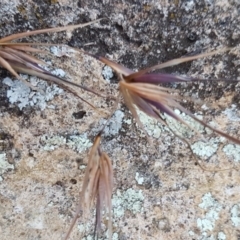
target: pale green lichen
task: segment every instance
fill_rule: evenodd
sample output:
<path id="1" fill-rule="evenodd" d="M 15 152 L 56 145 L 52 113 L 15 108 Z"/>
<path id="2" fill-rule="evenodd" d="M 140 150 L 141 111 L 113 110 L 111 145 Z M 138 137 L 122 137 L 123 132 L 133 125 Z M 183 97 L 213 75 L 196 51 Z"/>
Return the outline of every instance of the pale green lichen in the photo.
<path id="1" fill-rule="evenodd" d="M 114 195 L 113 196 L 112 202 L 113 210 L 113 216 L 115 219 L 124 216 L 125 211 L 129 211 L 135 214 L 142 211 L 142 207 L 144 198 L 142 191 L 143 190 L 135 190 L 131 188 L 130 188 L 125 191 L 123 191 L 117 190 L 116 194 Z M 93 227 L 88 223 L 86 224 L 82 224 L 78 225 L 78 230 L 82 233 L 88 232 L 91 231 L 91 227 Z M 112 239 L 117 240 L 119 239 L 118 233 L 114 232 L 112 236 Z M 88 235 L 83 238 L 85 240 L 93 240 L 93 235 Z M 106 230 L 105 234 L 106 238 L 99 238 L 99 240 L 107 239 L 108 233 Z"/>
<path id="2" fill-rule="evenodd" d="M 43 213 L 35 212 L 37 213 L 32 213 L 29 217 L 30 219 L 26 224 L 29 228 L 42 230 L 43 229 L 45 228 L 45 220 L 44 222 L 45 217 Z"/>
<path id="3" fill-rule="evenodd" d="M 188 230 L 188 232 L 190 236 L 194 236 L 196 234 L 194 232 L 190 230 L 189 232 Z"/>
<path id="4" fill-rule="evenodd" d="M 233 226 L 238 227 L 240 226 L 240 204 L 237 204 L 233 206 L 231 210 L 231 219 Z"/>
<path id="5" fill-rule="evenodd" d="M 110 66 L 105 66 L 102 71 L 102 74 L 105 80 L 109 83 L 110 83 L 110 79 L 114 76 L 113 73 L 112 68 L 108 67 Z"/>
<path id="6" fill-rule="evenodd" d="M 94 240 L 94 237 L 91 235 L 89 235 L 85 237 L 84 236 L 83 240 Z"/>
<path id="7" fill-rule="evenodd" d="M 162 130 L 162 125 L 155 119 L 151 117 L 150 117 L 141 111 L 138 110 L 137 112 L 140 120 L 144 127 L 144 128 L 148 134 L 149 135 L 155 138 L 159 138 L 161 134 Z"/>
<path id="8" fill-rule="evenodd" d="M 56 135 L 57 136 L 50 136 L 52 137 L 45 135 L 43 135 L 40 140 L 42 141 L 40 142 L 44 145 L 43 148 L 46 151 L 52 151 L 58 147 L 62 146 L 66 144 L 66 139 L 65 137 Z"/>
<path id="9" fill-rule="evenodd" d="M 0 175 L 1 175 L 9 170 L 10 170 L 14 169 L 14 165 L 8 163 L 7 158 L 5 153 L 0 153 Z"/>
<path id="10" fill-rule="evenodd" d="M 188 231 L 189 236 L 194 236 L 196 234 L 192 231 Z"/>
<path id="11" fill-rule="evenodd" d="M 73 53 L 76 53 L 76 50 L 73 49 L 68 47 L 69 46 L 52 46 L 50 49 L 51 53 L 56 56 L 59 57 L 65 56 L 70 57 L 71 57 L 72 52 Z"/>
<path id="12" fill-rule="evenodd" d="M 231 121 L 238 121 L 239 123 L 240 117 L 240 112 L 236 105 L 234 103 L 233 105 L 232 103 L 231 108 L 227 108 L 223 113 L 227 115 L 227 118 Z"/>
<path id="13" fill-rule="evenodd" d="M 67 140 L 67 146 L 68 146 L 73 149 L 80 153 L 81 152 L 85 151 L 87 149 L 92 146 L 92 145 L 91 141 L 87 138 L 87 134 L 85 132 L 84 134 L 78 135 L 74 135 L 70 136 Z"/>
<path id="14" fill-rule="evenodd" d="M 218 202 L 217 200 L 212 197 L 211 193 L 206 193 L 202 198 L 202 202 L 203 203 L 199 204 L 199 207 L 207 211 L 204 218 L 198 218 L 197 221 L 197 225 L 199 229 L 203 232 L 208 231 L 208 230 L 211 231 L 213 230 L 215 225 L 215 221 L 219 218 L 219 214 L 222 208 L 222 207 Z"/>
<path id="15" fill-rule="evenodd" d="M 212 235 L 208 236 L 206 232 L 204 233 L 203 233 L 201 238 L 198 240 L 215 240 L 215 237 Z"/>
<path id="16" fill-rule="evenodd" d="M 130 119 L 124 119 L 123 122 L 129 125 L 133 124 L 132 123 L 132 119 L 128 118 Z"/>
<path id="17" fill-rule="evenodd" d="M 114 240 L 118 240 L 119 238 L 118 237 L 118 233 L 113 233 L 112 239 Z"/>
<path id="18" fill-rule="evenodd" d="M 108 136 L 113 135 L 119 134 L 118 133 L 119 131 L 122 127 L 122 123 L 124 115 L 124 114 L 121 110 L 117 110 L 114 114 L 112 118 L 109 121 L 108 119 L 108 124 L 106 125 L 104 130 L 104 134 Z"/>
<path id="19" fill-rule="evenodd" d="M 112 203 L 113 205 L 113 216 L 119 218 L 123 216 L 126 210 L 128 210 L 135 214 L 141 211 L 144 198 L 142 191 L 143 190 L 135 190 L 131 188 L 130 188 L 125 191 L 123 191 L 117 190 L 116 194 L 113 197 Z"/>
<path id="20" fill-rule="evenodd" d="M 89 222 L 85 224 L 79 224 L 77 227 L 80 233 L 81 232 L 82 233 L 91 231 L 92 227 L 92 226 Z"/>
<path id="21" fill-rule="evenodd" d="M 210 235 L 206 232 L 204 232 L 202 233 L 200 238 L 198 238 L 196 237 L 194 232 L 192 231 L 190 231 L 188 232 L 191 237 L 191 239 L 207 240 L 215 240 L 217 239 L 213 236 L 215 235 Z M 222 238 L 216 238 L 219 240 Z"/>
<path id="22" fill-rule="evenodd" d="M 10 87 L 7 91 L 7 96 L 9 100 L 10 103 L 16 103 L 19 108 L 21 111 L 24 107 L 31 106 L 36 106 L 43 110 L 45 109 L 47 105 L 47 101 L 49 101 L 53 99 L 55 95 L 59 95 L 64 91 L 56 85 L 54 84 L 50 85 L 45 81 L 43 81 L 33 76 L 30 77 L 26 75 L 21 75 L 22 78 L 29 81 L 32 86 L 36 87 L 42 91 L 38 91 L 36 92 L 31 90 L 26 84 L 19 80 L 14 80 L 14 81 L 8 77 L 4 78 L 2 82 Z M 54 74 L 62 77 L 65 74 L 63 70 L 59 69 L 55 69 L 53 73 Z"/>
<path id="23" fill-rule="evenodd" d="M 177 109 L 173 111 L 182 118 L 190 127 L 180 123 L 171 117 L 165 114 L 161 118 L 165 119 L 170 129 L 182 137 L 187 138 L 194 136 L 195 132 L 194 133 L 193 128 L 196 132 L 200 132 L 200 133 L 204 131 L 204 127 L 200 124 L 184 113 L 182 113 Z M 136 108 L 139 119 L 141 123 L 142 123 L 145 130 L 148 134 L 149 135 L 155 138 L 159 138 L 161 134 L 164 129 L 163 124 L 156 119 L 148 116 L 148 115 L 141 111 L 137 109 Z M 201 120 L 203 120 L 202 116 L 196 116 Z"/>
<path id="24" fill-rule="evenodd" d="M 41 142 L 43 146 L 43 150 L 48 151 L 52 151 L 57 148 L 65 145 L 74 150 L 75 150 L 80 153 L 81 152 L 85 151 L 87 149 L 92 146 L 92 145 L 91 141 L 87 138 L 87 134 L 85 133 L 84 133 L 80 135 L 73 135 L 68 137 L 58 136 L 59 135 L 53 136 L 49 136 L 45 135 L 41 137 Z"/>
<path id="25" fill-rule="evenodd" d="M 208 158 L 210 157 L 217 152 L 218 148 L 218 143 L 220 142 L 219 138 L 213 138 L 206 142 L 201 141 L 195 142 L 195 143 L 191 145 L 191 147 L 194 153 L 200 157 L 204 158 Z"/>
<path id="26" fill-rule="evenodd" d="M 137 172 L 136 171 L 135 179 L 139 185 L 142 185 L 144 181 L 144 177 L 140 176 L 141 175 Z"/>
<path id="27" fill-rule="evenodd" d="M 103 131 L 105 136 L 113 136 L 118 134 L 121 128 L 123 132 L 122 126 L 124 114 L 121 110 L 117 110 L 109 120 L 104 119 L 100 119 L 99 123 L 97 128 L 92 131 L 97 132 L 98 132 L 102 130 L 103 126 L 105 126 Z"/>
<path id="28" fill-rule="evenodd" d="M 80 232 L 84 232 L 85 230 L 85 225 L 83 224 L 79 224 L 77 227 Z"/>
<path id="29" fill-rule="evenodd" d="M 219 232 L 217 238 L 219 240 L 226 240 L 227 239 L 225 233 L 223 232 Z"/>
<path id="30" fill-rule="evenodd" d="M 239 162 L 240 160 L 240 146 L 239 146 L 232 144 L 226 144 L 228 145 L 224 146 L 223 151 L 227 156 L 236 162 Z"/>
<path id="31" fill-rule="evenodd" d="M 81 239 L 86 240 L 94 240 L 95 239 L 93 235 L 88 235 L 83 238 Z M 118 240 L 119 238 L 118 237 L 118 233 L 114 232 L 112 235 L 112 238 L 110 239 L 114 240 Z M 100 240 L 108 239 L 108 231 L 105 232 L 105 237 L 103 238 L 97 238 Z M 80 232 L 84 232 L 85 230 L 83 227 L 80 231 Z"/>
<path id="32" fill-rule="evenodd" d="M 186 138 L 190 138 L 196 134 L 196 132 L 201 133 L 204 131 L 204 127 L 189 116 L 184 113 L 182 113 L 177 109 L 173 111 L 182 118 L 191 128 L 183 124 L 179 123 L 179 121 L 177 121 L 169 116 L 166 115 L 166 120 L 168 124 L 171 129 L 182 137 Z M 201 120 L 204 118 L 201 115 L 195 116 Z"/>

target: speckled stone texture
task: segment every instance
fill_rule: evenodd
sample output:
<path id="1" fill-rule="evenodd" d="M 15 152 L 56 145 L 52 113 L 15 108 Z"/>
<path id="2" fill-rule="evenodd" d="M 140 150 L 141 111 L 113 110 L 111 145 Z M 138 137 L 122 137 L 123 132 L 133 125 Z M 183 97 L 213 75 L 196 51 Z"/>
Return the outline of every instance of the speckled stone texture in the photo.
<path id="1" fill-rule="evenodd" d="M 118 0 L 114 1 L 36 0 L 0 0 L 0 37 L 23 31 L 86 22 L 103 17 L 101 22 L 85 28 L 65 33 L 47 34 L 31 37 L 26 40 L 53 43 L 62 43 L 105 56 L 134 70 L 149 66 L 188 54 L 195 54 L 203 50 L 207 51 L 228 46 L 235 47 L 230 52 L 163 70 L 163 72 L 197 77 L 205 79 L 216 78 L 228 78 L 230 82 L 207 81 L 184 84 L 168 85 L 183 97 L 185 107 L 211 124 L 235 136 L 240 136 L 239 123 L 240 118 L 239 105 L 239 84 L 230 81 L 240 79 L 240 4 L 238 0 L 169 1 L 159 0 L 150 1 Z M 113 239 L 180 239 L 223 240 L 240 238 L 240 148 L 205 129 L 190 120 L 190 124 L 204 135 L 203 139 L 170 119 L 166 119 L 172 128 L 187 139 L 201 164 L 208 170 L 225 169 L 225 171 L 203 171 L 197 164 L 186 144 L 174 136 L 166 127 L 144 115 L 141 118 L 154 145 L 150 146 L 145 135 L 137 126 L 130 113 L 123 104 L 119 104 L 118 110 L 108 124 L 103 138 L 102 149 L 107 152 L 113 162 L 114 174 L 113 219 Z M 45 94 L 34 92 L 15 80 L 7 71 L 0 68 L 0 235 L 2 240 L 62 239 L 75 213 L 87 161 L 87 154 L 95 136 L 111 112 L 114 102 L 79 90 L 83 98 L 92 103 L 97 109 L 91 108 L 70 93 L 32 77 L 27 77 L 31 83 L 45 91 Z M 75 55 L 67 50 L 52 48 L 52 54 L 39 56 L 54 69 L 73 81 L 92 87 L 105 95 L 117 95 L 117 76 L 102 64 L 88 56 L 81 54 Z M 80 217 L 69 239 L 93 239 L 94 218 L 90 218 L 86 226 Z M 103 219 L 101 239 L 106 239 L 106 219 Z M 176 112 L 184 118 L 189 119 L 180 112 Z"/>

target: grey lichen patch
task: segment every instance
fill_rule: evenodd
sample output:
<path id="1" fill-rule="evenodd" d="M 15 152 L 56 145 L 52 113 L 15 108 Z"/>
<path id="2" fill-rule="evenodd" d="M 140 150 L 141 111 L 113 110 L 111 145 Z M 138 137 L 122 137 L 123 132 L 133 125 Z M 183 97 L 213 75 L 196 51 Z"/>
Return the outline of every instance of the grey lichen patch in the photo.
<path id="1" fill-rule="evenodd" d="M 182 113 L 178 110 L 177 109 L 173 111 L 182 118 L 190 127 L 189 129 L 189 127 L 185 125 L 180 123 L 174 119 L 169 116 L 166 116 L 166 119 L 169 126 L 172 130 L 181 136 L 185 138 L 190 138 L 196 134 L 197 131 L 197 133 L 201 133 L 204 131 L 204 127 L 200 124 L 184 113 Z M 199 115 L 195 117 L 197 117 L 201 120 L 202 120 L 202 116 Z"/>
<path id="2" fill-rule="evenodd" d="M 1 175 L 9 170 L 10 170 L 14 169 L 14 165 L 8 163 L 7 158 L 5 153 L 0 153 L 0 175 Z M 0 180 L 2 180 L 1 178 L 0 176 Z"/>
<path id="3" fill-rule="evenodd" d="M 165 217 L 164 217 L 160 219 L 159 218 L 158 224 L 158 228 L 163 231 L 168 232 L 170 231 L 171 227 L 169 221 L 169 219 Z"/>
<path id="4" fill-rule="evenodd" d="M 149 135 L 155 138 L 159 138 L 161 134 L 162 130 L 162 125 L 155 119 L 150 117 L 141 111 L 138 110 L 137 112 L 140 120 L 144 127 L 144 128 Z"/>
<path id="5" fill-rule="evenodd" d="M 231 217 L 232 225 L 236 227 L 239 227 L 240 225 L 240 204 L 237 204 L 233 206 L 231 210 Z"/>
<path id="6" fill-rule="evenodd" d="M 227 108 L 223 113 L 227 115 L 228 119 L 232 121 L 239 121 L 240 119 L 240 112 L 236 105 L 234 103 L 233 105 L 232 103 L 231 108 Z"/>
<path id="7" fill-rule="evenodd" d="M 36 106 L 43 110 L 45 109 L 47 105 L 47 101 L 49 101 L 53 99 L 55 95 L 60 95 L 63 91 L 63 90 L 54 84 L 48 85 L 48 83 L 37 78 L 33 76 L 29 78 L 30 84 L 42 91 L 40 93 L 39 91 L 35 92 L 30 89 L 26 84 L 19 80 L 14 80 L 14 81 L 8 77 L 6 77 L 3 81 L 3 83 L 9 86 L 10 88 L 7 92 L 7 96 L 9 100 L 10 103 L 15 104 L 15 102 L 21 111 L 24 107 L 31 106 Z M 21 75 L 23 78 L 27 80 L 27 76 L 25 75 Z M 59 70 L 59 72 L 62 76 L 62 70 Z"/>
<path id="8" fill-rule="evenodd" d="M 195 5 L 194 1 L 190 1 L 192 0 L 188 1 L 182 5 L 182 9 L 183 7 L 186 11 L 187 12 L 194 10 L 195 6 Z"/>
<path id="9" fill-rule="evenodd" d="M 224 146 L 223 151 L 227 156 L 233 160 L 233 161 L 238 162 L 240 161 L 240 146 L 239 146 L 232 144 L 226 144 L 228 145 Z"/>
<path id="10" fill-rule="evenodd" d="M 213 138 L 209 140 L 211 141 L 205 142 L 201 141 L 195 142 L 195 143 L 191 145 L 191 147 L 194 153 L 200 157 L 205 158 L 205 159 L 210 157 L 217 152 L 218 148 L 219 139 L 217 138 Z"/>
<path id="11" fill-rule="evenodd" d="M 207 211 L 204 218 L 198 218 L 197 221 L 197 225 L 199 229 L 203 232 L 203 235 L 205 235 L 204 231 L 211 231 L 214 229 L 216 220 L 220 219 L 219 218 L 219 214 L 222 208 L 222 207 L 217 200 L 213 198 L 210 192 L 208 193 L 206 193 L 202 198 L 202 202 L 203 203 L 199 204 L 199 207 Z"/>
<path id="12" fill-rule="evenodd" d="M 84 133 L 80 135 L 72 135 L 68 137 L 61 136 L 57 135 L 55 136 L 51 136 L 43 135 L 40 140 L 43 146 L 43 150 L 48 151 L 52 151 L 57 148 L 65 145 L 74 150 L 75 150 L 80 153 L 81 152 L 85 151 L 87 149 L 92 146 L 92 144 L 90 140 L 88 138 L 86 133 Z"/>
<path id="13" fill-rule="evenodd" d="M 29 228 L 36 229 L 44 229 L 45 227 L 45 220 L 44 213 L 39 212 L 35 212 L 33 213 L 29 216 L 30 220 L 26 223 Z"/>
<path id="14" fill-rule="evenodd" d="M 122 127 L 123 120 L 124 116 L 124 114 L 121 110 L 117 110 L 111 118 L 110 120 L 102 119 L 100 119 L 98 126 L 96 129 L 93 129 L 94 132 L 99 132 L 103 127 L 106 123 L 106 126 L 104 128 L 104 135 L 107 136 L 113 136 L 119 133 L 119 132 Z"/>
<path id="15" fill-rule="evenodd" d="M 104 134 L 109 135 L 116 135 L 122 127 L 122 123 L 124 115 L 124 114 L 121 110 L 117 110 L 114 114 L 112 118 L 110 120 L 106 127 L 105 126 Z"/>
<path id="16" fill-rule="evenodd" d="M 117 190 L 116 194 L 113 197 L 112 204 L 113 202 L 113 216 L 119 218 L 123 216 L 126 210 L 128 210 L 135 214 L 141 211 L 144 198 L 142 191 L 143 190 L 135 190 L 131 188 L 130 188 L 125 191 L 124 191 Z"/>
<path id="17" fill-rule="evenodd" d="M 4 21 L 8 21 L 10 20 L 9 18 L 12 13 L 12 17 L 13 19 L 13 15 L 17 10 L 18 2 L 16 1 L 7 2 L 1 1 L 1 19 L 4 23 Z"/>
<path id="18" fill-rule="evenodd" d="M 109 83 L 110 83 L 110 79 L 113 77 L 113 73 L 112 68 L 108 67 L 110 66 L 105 66 L 102 71 L 102 74 L 105 80 Z"/>
<path id="19" fill-rule="evenodd" d="M 70 48 L 67 46 L 52 46 L 50 49 L 51 53 L 58 57 L 67 56 L 67 57 L 71 57 L 72 52 L 73 53 L 77 53 L 76 52 L 74 49 Z"/>

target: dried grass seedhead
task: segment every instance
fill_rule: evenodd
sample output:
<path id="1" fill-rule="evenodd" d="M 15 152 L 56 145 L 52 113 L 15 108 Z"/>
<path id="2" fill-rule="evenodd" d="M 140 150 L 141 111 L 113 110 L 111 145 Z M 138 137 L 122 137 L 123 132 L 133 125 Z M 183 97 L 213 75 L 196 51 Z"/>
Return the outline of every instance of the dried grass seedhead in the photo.
<path id="1" fill-rule="evenodd" d="M 111 67 L 118 73 L 120 80 L 119 84 L 122 95 L 127 106 L 133 115 L 139 125 L 143 128 L 143 126 L 138 116 L 136 109 L 136 107 L 151 117 L 155 118 L 161 122 L 167 124 L 161 114 L 166 114 L 190 128 L 190 126 L 174 112 L 174 109 L 178 109 L 188 115 L 196 121 L 222 136 L 237 144 L 240 144 L 240 140 L 214 128 L 198 118 L 189 111 L 180 105 L 180 98 L 176 95 L 170 94 L 168 88 L 159 86 L 159 84 L 165 83 L 198 81 L 201 79 L 171 75 L 172 74 L 152 73 L 148 73 L 150 72 L 172 66 L 189 61 L 214 55 L 230 50 L 230 48 L 224 48 L 222 49 L 193 56 L 189 56 L 171 60 L 167 62 L 145 69 L 135 72 L 103 57 L 94 57 Z"/>
<path id="2" fill-rule="evenodd" d="M 72 82 L 62 78 L 56 76 L 42 67 L 40 67 L 46 63 L 33 56 L 30 54 L 43 53 L 47 53 L 32 46 L 48 45 L 47 46 L 52 44 L 30 43 L 16 43 L 11 41 L 16 40 L 33 35 L 36 35 L 44 33 L 61 32 L 59 31 L 73 30 L 77 28 L 82 28 L 101 20 L 100 19 L 83 24 L 73 25 L 64 27 L 60 27 L 44 29 L 15 34 L 0 39 L 0 66 L 8 70 L 12 75 L 26 83 L 29 87 L 33 88 L 27 81 L 22 78 L 18 73 L 22 73 L 32 75 L 38 77 L 56 84 L 62 87 L 75 95 L 85 102 L 87 102 L 80 96 L 78 91 L 74 89 L 69 87 L 68 85 L 86 90 L 100 96 L 97 92 L 89 88 Z M 93 107 L 88 101 L 87 103 Z"/>
<path id="3" fill-rule="evenodd" d="M 108 227 L 109 239 L 111 239 L 112 233 L 112 219 L 111 212 L 112 206 L 111 199 L 113 187 L 113 171 L 111 161 L 107 154 L 101 151 L 100 146 L 101 137 L 100 133 L 95 139 L 94 143 L 89 154 L 87 168 L 85 174 L 82 190 L 80 196 L 80 205 L 79 205 L 75 216 L 72 222 L 65 239 L 69 239 L 68 238 L 77 219 L 80 211 L 82 210 L 84 219 L 89 216 L 89 213 L 95 202 L 96 216 L 94 236 L 98 236 L 101 226 L 102 212 L 104 211 L 108 218 Z"/>

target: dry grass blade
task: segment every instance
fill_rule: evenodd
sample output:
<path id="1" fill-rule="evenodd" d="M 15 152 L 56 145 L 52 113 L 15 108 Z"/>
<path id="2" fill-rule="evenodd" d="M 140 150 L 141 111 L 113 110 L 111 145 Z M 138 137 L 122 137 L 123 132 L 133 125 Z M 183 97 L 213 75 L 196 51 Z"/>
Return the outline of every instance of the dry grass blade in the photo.
<path id="1" fill-rule="evenodd" d="M 102 212 L 108 213 L 108 227 L 109 239 L 111 239 L 112 233 L 112 222 L 111 213 L 112 205 L 111 200 L 113 185 L 113 171 L 111 161 L 106 153 L 102 152 L 100 148 L 100 144 L 101 138 L 100 133 L 95 139 L 94 143 L 89 155 L 87 167 L 84 179 L 82 190 L 80 196 L 80 203 L 77 209 L 76 214 L 71 224 L 67 234 L 64 239 L 68 239 L 72 230 L 72 229 L 76 222 L 79 215 L 80 211 L 83 211 L 83 218 L 89 217 L 90 208 L 91 210 L 96 198 L 96 216 L 94 236 L 98 236 L 101 226 Z"/>
<path id="2" fill-rule="evenodd" d="M 196 59 L 208 57 L 213 55 L 225 52 L 231 49 L 232 48 L 223 48 L 211 52 L 199 54 L 197 55 L 184 57 L 171 60 L 164 63 L 158 64 L 154 66 L 141 70 L 133 74 L 129 75 L 128 75 L 126 79 L 129 80 L 137 78 L 138 76 L 142 76 L 147 73 L 150 72 L 161 69 L 173 66 L 186 62 L 196 60 Z"/>
<path id="3" fill-rule="evenodd" d="M 0 38 L 0 43 L 4 43 L 19 39 L 24 37 L 41 34 L 43 33 L 47 33 L 58 32 L 69 30 L 69 31 L 72 30 L 79 28 L 85 27 L 92 24 L 100 21 L 102 19 L 96 19 L 98 20 L 91 21 L 87 23 L 83 24 L 72 25 L 61 27 L 52 28 L 36 30 L 32 31 L 30 31 L 22 33 L 15 34 L 5 37 L 1 39 Z"/>
<path id="4" fill-rule="evenodd" d="M 18 73 L 23 73 L 39 77 L 43 79 L 57 84 L 69 91 L 91 106 L 95 107 L 83 99 L 79 94 L 77 90 L 74 90 L 67 86 L 68 85 L 82 89 L 88 91 L 97 95 L 101 96 L 100 94 L 93 90 L 87 87 L 74 83 L 62 78 L 56 76 L 47 70 L 41 67 L 40 65 L 45 65 L 45 63 L 35 57 L 30 55 L 29 53 L 45 53 L 45 52 L 36 48 L 31 47 L 32 45 L 43 45 L 38 43 L 16 43 L 11 41 L 30 36 L 44 33 L 61 32 L 59 31 L 73 30 L 77 28 L 82 28 L 102 20 L 100 19 L 83 24 L 73 25 L 62 27 L 43 29 L 32 31 L 15 34 L 0 39 L 0 66 L 8 70 L 12 75 L 21 80 L 30 87 L 34 89 L 28 82 L 21 77 Z M 43 44 L 44 45 L 48 44 Z"/>
<path id="5" fill-rule="evenodd" d="M 231 141 L 237 144 L 240 144 L 240 140 L 221 131 L 209 125 L 195 116 L 189 111 L 180 105 L 178 97 L 169 93 L 167 88 L 161 87 L 156 85 L 163 83 L 182 82 L 201 80 L 196 78 L 173 76 L 175 75 L 156 73 L 147 73 L 159 69 L 160 69 L 172 66 L 185 62 L 214 55 L 230 50 L 230 48 L 222 48 L 222 49 L 207 53 L 203 53 L 198 55 L 179 58 L 171 60 L 165 63 L 159 64 L 152 67 L 135 72 L 114 62 L 103 57 L 93 56 L 114 69 L 118 74 L 120 78 L 119 86 L 124 98 L 125 103 L 133 115 L 139 125 L 143 127 L 136 111 L 136 107 L 148 115 L 157 119 L 161 122 L 163 122 L 161 118 L 160 113 L 166 114 L 190 128 L 190 126 L 174 112 L 174 109 L 179 109 L 199 123 Z"/>

